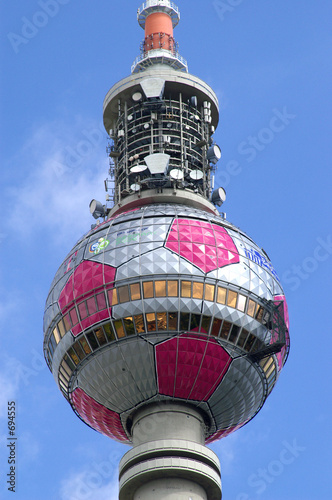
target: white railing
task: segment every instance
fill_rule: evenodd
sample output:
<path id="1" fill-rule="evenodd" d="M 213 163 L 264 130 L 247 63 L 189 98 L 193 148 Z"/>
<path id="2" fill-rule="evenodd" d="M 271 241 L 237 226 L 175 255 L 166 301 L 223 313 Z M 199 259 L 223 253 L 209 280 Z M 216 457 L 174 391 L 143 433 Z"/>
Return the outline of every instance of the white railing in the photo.
<path id="1" fill-rule="evenodd" d="M 146 0 L 148 1 L 144 2 L 138 10 L 138 15 L 139 15 L 145 10 L 148 8 L 156 6 L 164 6 L 172 8 L 178 15 L 179 13 L 179 9 L 176 4 L 168 0 Z"/>
<path id="2" fill-rule="evenodd" d="M 156 49 L 155 51 L 153 50 L 140 54 L 135 60 L 131 67 L 132 74 L 136 68 L 139 64 L 141 62 L 145 60 L 148 61 L 149 59 L 153 65 L 153 59 L 160 58 L 169 59 L 170 62 L 174 61 L 178 61 L 184 70 L 188 71 L 188 64 L 186 60 L 177 52 L 175 53 L 168 51 L 160 49 Z M 157 55 L 157 51 L 159 52 Z"/>

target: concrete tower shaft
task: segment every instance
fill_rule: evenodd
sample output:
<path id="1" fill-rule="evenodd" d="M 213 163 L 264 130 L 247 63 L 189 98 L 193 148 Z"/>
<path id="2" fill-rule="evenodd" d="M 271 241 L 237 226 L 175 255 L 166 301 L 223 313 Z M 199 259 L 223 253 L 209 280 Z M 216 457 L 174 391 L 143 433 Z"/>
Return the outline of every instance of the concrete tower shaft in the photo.
<path id="1" fill-rule="evenodd" d="M 120 463 L 120 500 L 153 500 L 157 499 L 178 500 L 220 500 L 221 496 L 220 465 L 217 456 L 205 446 L 205 425 L 203 415 L 197 410 L 185 404 L 175 404 L 150 405 L 137 412 L 133 420 L 132 432 L 134 448 L 124 455 Z"/>

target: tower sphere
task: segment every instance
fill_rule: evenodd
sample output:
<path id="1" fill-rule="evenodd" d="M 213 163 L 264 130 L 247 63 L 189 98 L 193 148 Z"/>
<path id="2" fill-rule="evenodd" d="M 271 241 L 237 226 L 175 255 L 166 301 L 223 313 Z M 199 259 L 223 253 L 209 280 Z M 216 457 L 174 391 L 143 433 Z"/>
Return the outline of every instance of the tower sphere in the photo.
<path id="1" fill-rule="evenodd" d="M 219 216 L 183 205 L 171 204 L 154 204 L 131 210 L 108 219 L 92 230 L 78 242 L 60 267 L 52 284 L 45 311 L 45 349 L 48 363 L 62 392 L 78 415 L 91 427 L 121 442 L 130 442 L 132 416 L 143 405 L 159 402 L 186 402 L 200 410 L 204 415 L 207 442 L 229 434 L 249 421 L 261 407 L 274 386 L 286 359 L 288 343 L 287 329 L 287 308 L 282 287 L 273 266 L 264 252 L 243 232 Z"/>
<path id="2" fill-rule="evenodd" d="M 120 442 L 134 445 L 134 449 L 125 456 L 120 466 L 120 500 L 155 498 L 145 493 L 148 487 L 162 498 L 167 487 L 158 473 L 158 460 L 163 460 L 163 474 L 176 484 L 179 492 L 169 500 L 189 498 L 186 491 L 196 491 L 194 499 L 217 500 L 221 498 L 220 471 L 217 457 L 204 445 L 228 435 L 248 422 L 257 414 L 275 385 L 288 356 L 289 344 L 287 303 L 280 280 L 266 252 L 216 209 L 225 201 L 225 191 L 220 187 L 214 190 L 214 172 L 221 153 L 213 138 L 219 119 L 218 99 L 208 84 L 187 72 L 187 64 L 179 54 L 172 33 L 179 20 L 179 9 L 169 0 L 149 0 L 137 12 L 139 25 L 146 30 L 142 50 L 132 67 L 132 74 L 114 85 L 106 96 L 104 104 L 104 123 L 109 136 L 110 178 L 104 183 L 114 204 L 111 208 L 93 199 L 89 208 L 97 221 L 72 249 L 57 271 L 46 302 L 44 321 L 44 350 L 46 361 L 62 393 L 78 416 L 90 427 Z"/>

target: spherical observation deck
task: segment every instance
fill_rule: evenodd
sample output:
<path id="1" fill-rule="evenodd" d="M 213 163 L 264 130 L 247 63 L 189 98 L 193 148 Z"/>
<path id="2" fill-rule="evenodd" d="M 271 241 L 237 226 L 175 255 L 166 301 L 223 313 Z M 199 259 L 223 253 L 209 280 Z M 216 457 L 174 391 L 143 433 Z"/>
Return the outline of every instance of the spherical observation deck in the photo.
<path id="1" fill-rule="evenodd" d="M 182 205 L 155 204 L 112 217 L 92 230 L 75 246 L 59 269 L 51 288 L 45 311 L 45 356 L 63 395 L 68 399 L 74 410 L 89 426 L 119 441 L 130 442 L 132 421 L 137 410 L 146 404 L 184 402 L 199 409 L 205 421 L 205 440 L 209 442 L 226 435 L 248 422 L 259 410 L 274 386 L 286 359 L 289 346 L 287 308 L 283 291 L 276 273 L 266 254 L 246 235 L 221 217 Z"/>

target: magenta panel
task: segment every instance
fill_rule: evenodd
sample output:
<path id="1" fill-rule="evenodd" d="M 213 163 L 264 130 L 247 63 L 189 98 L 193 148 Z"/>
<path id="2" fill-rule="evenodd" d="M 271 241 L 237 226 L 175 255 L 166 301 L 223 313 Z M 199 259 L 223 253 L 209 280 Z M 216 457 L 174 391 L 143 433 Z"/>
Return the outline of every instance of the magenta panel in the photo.
<path id="1" fill-rule="evenodd" d="M 82 296 L 88 297 L 95 293 L 97 289 L 102 287 L 105 284 L 113 285 L 116 269 L 111 266 L 109 266 L 99 263 L 91 261 L 83 261 L 75 270 L 73 274 L 70 277 L 62 291 L 59 298 L 59 304 L 62 312 L 65 313 L 69 305 L 76 299 Z"/>
<path id="2" fill-rule="evenodd" d="M 179 398 L 203 401 L 207 401 L 221 381 L 226 373 L 232 359 L 228 354 L 215 340 L 200 336 L 181 335 L 182 336 L 168 340 L 156 346 L 156 354 L 158 381 L 159 391 L 161 394 Z"/>
<path id="3" fill-rule="evenodd" d="M 106 309 L 106 310 L 98 312 L 82 320 L 76 325 L 71 328 L 72 333 L 75 337 L 80 334 L 84 330 L 90 327 L 95 324 L 100 322 L 106 319 L 109 319 L 111 315 L 108 309 Z"/>
<path id="4" fill-rule="evenodd" d="M 215 269 L 231 264 L 239 263 L 239 257 L 237 249 L 231 237 L 224 228 L 215 224 L 203 221 L 190 219 L 178 219 L 173 222 L 165 247 L 169 249 L 185 258 L 190 262 L 201 269 L 202 271 L 207 273 Z"/>
<path id="5" fill-rule="evenodd" d="M 244 423 L 239 424 L 236 426 L 231 427 L 217 431 L 216 433 L 212 435 L 206 440 L 206 444 L 208 444 L 218 440 L 222 438 L 226 437 L 237 430 L 241 428 L 247 422 L 242 422 Z"/>
<path id="6" fill-rule="evenodd" d="M 94 429 L 107 436 L 123 443 L 127 443 L 129 442 L 121 422 L 119 414 L 108 409 L 94 400 L 93 398 L 88 395 L 80 388 L 77 388 L 71 395 L 71 400 L 74 407 L 83 420 Z"/>

